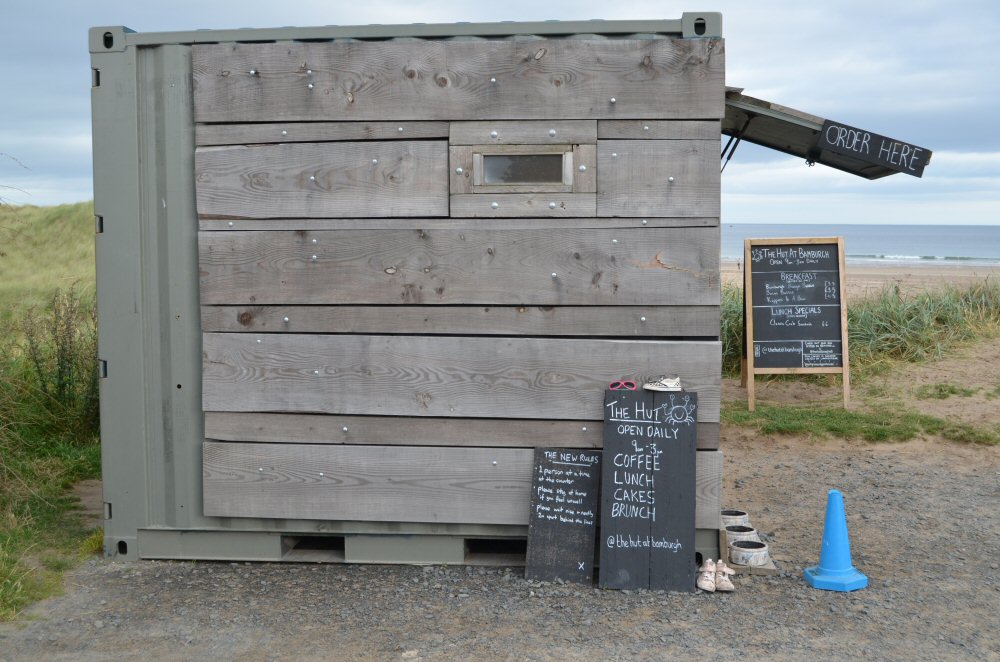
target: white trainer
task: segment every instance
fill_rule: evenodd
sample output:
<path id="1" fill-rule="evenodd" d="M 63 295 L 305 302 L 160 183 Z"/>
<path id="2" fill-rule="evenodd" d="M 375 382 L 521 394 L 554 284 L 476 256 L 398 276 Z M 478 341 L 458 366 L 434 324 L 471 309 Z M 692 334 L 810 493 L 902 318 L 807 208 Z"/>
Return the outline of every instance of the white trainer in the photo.
<path id="1" fill-rule="evenodd" d="M 643 388 L 646 390 L 666 392 L 669 391 L 681 391 L 682 389 L 679 377 L 668 377 L 663 375 L 644 383 Z"/>

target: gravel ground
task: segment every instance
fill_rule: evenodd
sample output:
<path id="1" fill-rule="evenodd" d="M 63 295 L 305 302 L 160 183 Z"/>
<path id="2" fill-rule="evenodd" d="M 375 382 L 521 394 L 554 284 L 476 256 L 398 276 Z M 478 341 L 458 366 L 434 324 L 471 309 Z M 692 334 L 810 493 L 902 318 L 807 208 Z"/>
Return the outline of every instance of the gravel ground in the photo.
<path id="1" fill-rule="evenodd" d="M 16 623 L 0 626 L 0 660 L 162 659 L 449 660 L 658 660 L 682 658 L 801 660 L 805 659 L 1000 660 L 1000 587 L 997 576 L 1000 475 L 999 449 L 963 446 L 932 440 L 877 446 L 781 437 L 770 439 L 739 430 L 724 431 L 726 506 L 748 509 L 753 524 L 765 533 L 782 573 L 775 577 L 739 577 L 734 594 L 677 594 L 643 591 L 607 591 L 571 585 L 530 583 L 517 568 L 424 567 L 166 562 L 117 563 L 94 559 L 68 576 L 66 595 L 36 605 Z M 847 594 L 812 590 L 801 579 L 802 568 L 818 561 L 827 489 L 835 487 L 844 493 L 855 565 L 870 577 L 870 588 Z"/>

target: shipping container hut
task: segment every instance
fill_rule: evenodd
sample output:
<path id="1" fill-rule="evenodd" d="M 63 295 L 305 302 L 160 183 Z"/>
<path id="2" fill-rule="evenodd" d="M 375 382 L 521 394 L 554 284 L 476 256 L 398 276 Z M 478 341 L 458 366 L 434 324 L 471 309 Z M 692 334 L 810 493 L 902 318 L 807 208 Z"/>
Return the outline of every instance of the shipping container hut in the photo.
<path id="1" fill-rule="evenodd" d="M 600 448 L 603 392 L 610 380 L 675 372 L 698 395 L 697 546 L 701 554 L 717 557 L 722 456 L 718 449 L 720 385 L 719 142 L 727 107 L 720 14 L 684 14 L 680 20 L 559 22 L 259 29 L 140 34 L 121 27 L 91 29 L 94 165 L 106 553 L 128 558 L 470 563 L 517 560 L 527 533 L 533 447 Z"/>

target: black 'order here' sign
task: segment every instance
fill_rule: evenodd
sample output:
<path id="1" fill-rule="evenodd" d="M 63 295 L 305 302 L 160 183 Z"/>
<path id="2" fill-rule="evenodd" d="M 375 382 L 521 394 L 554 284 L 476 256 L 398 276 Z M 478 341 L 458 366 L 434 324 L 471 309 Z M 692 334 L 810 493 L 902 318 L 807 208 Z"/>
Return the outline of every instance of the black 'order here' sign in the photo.
<path id="1" fill-rule="evenodd" d="M 925 148 L 836 122 L 826 120 L 817 139 L 817 148 L 856 158 L 865 162 L 885 167 L 895 171 L 921 178 L 925 166 L 929 163 L 932 152 Z"/>

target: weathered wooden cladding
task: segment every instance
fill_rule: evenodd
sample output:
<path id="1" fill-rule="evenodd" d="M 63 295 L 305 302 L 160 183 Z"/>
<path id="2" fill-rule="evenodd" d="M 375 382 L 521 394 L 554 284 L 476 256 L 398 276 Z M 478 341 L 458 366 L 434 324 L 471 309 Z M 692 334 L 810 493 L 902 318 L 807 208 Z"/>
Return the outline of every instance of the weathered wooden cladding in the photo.
<path id="1" fill-rule="evenodd" d="M 664 39 L 659 39 L 355 42 L 307 43 L 303 42 L 199 44 L 192 46 L 195 122 L 230 122 L 427 120 L 648 118 L 721 119 L 724 114 L 724 42 L 720 39 Z"/>
<path id="2" fill-rule="evenodd" d="M 205 437 L 214 440 L 277 443 L 374 445 L 510 447 L 533 448 L 540 445 L 571 448 L 601 448 L 603 444 L 601 422 L 592 420 L 553 420 L 483 419 L 294 414 L 247 412 L 205 412 Z M 699 450 L 715 450 L 719 448 L 720 426 L 718 422 L 697 423 L 697 446 Z"/>
<path id="3" fill-rule="evenodd" d="M 228 124 L 195 124 L 195 142 L 197 146 L 207 146 L 278 143 L 383 140 L 406 140 L 440 138 L 449 138 L 449 122 L 303 122 Z"/>
<path id="4" fill-rule="evenodd" d="M 208 332 L 291 333 L 336 333 L 378 334 L 390 331 L 400 334 L 492 335 L 614 337 L 641 337 L 715 339 L 719 335 L 720 311 L 719 305 L 685 306 L 463 306 L 451 305 L 399 306 L 257 305 L 233 306 L 202 306 L 202 330 Z"/>
<path id="5" fill-rule="evenodd" d="M 602 216 L 720 216 L 720 178 L 719 155 L 720 144 L 717 140 L 599 140 L 598 145 L 598 174 L 597 215 Z"/>
<path id="6" fill-rule="evenodd" d="M 294 216 L 309 217 L 333 217 L 448 216 L 447 142 L 443 141 L 373 141 L 368 142 L 306 143 L 199 148 L 194 155 L 198 213 L 203 216 L 265 218 Z"/>
<path id="7" fill-rule="evenodd" d="M 496 524 L 523 525 L 528 523 L 533 449 L 474 448 L 443 448 L 392 446 L 335 446 L 280 444 L 252 444 L 206 441 L 203 446 L 204 508 L 206 515 L 229 517 L 258 517 L 300 519 Z M 722 456 L 718 451 L 697 452 L 696 487 L 696 527 L 703 528 L 718 527 Z"/>
<path id="8" fill-rule="evenodd" d="M 423 525 L 433 523 L 505 527 L 527 525 L 533 447 L 601 448 L 604 392 L 609 380 L 676 373 L 699 397 L 698 448 L 718 449 L 721 358 L 719 334 L 719 119 L 724 115 L 722 40 L 661 38 L 216 44 L 193 45 L 203 366 L 202 403 L 205 414 L 204 511 L 209 516 Z M 720 452 L 698 452 L 696 498 L 699 528 L 717 528 L 722 465 Z M 552 166 L 536 182 L 483 175 L 490 156 L 561 153 L 562 180 Z"/>
<path id="9" fill-rule="evenodd" d="M 463 229 L 442 230 L 243 231 L 199 233 L 202 304 L 469 304 L 529 306 L 585 305 L 710 305 L 719 305 L 719 231 L 718 227 L 561 230 L 479 230 L 470 224 Z"/>
<path id="10" fill-rule="evenodd" d="M 482 418 L 520 418 L 562 420 L 603 420 L 603 392 L 611 378 L 641 378 L 666 372 L 679 375 L 686 388 L 699 393 L 698 421 L 719 422 L 721 353 L 718 341 L 665 341 L 481 337 L 205 333 L 203 337 L 203 410 L 208 411 L 241 411 Z"/>

